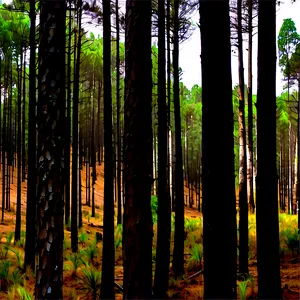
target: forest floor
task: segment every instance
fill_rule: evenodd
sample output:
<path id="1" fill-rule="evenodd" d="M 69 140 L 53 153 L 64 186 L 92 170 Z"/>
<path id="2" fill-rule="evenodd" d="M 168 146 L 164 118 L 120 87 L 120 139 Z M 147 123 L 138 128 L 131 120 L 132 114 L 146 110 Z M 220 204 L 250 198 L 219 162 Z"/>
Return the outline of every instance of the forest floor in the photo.
<path id="1" fill-rule="evenodd" d="M 103 197 L 104 181 L 103 166 L 97 166 L 97 180 L 95 188 L 96 213 L 95 218 L 91 218 L 91 208 L 85 204 L 86 195 L 85 182 L 85 168 L 82 172 L 83 226 L 79 231 L 79 255 L 87 265 L 78 260 L 71 252 L 70 229 L 68 225 L 65 226 L 64 255 L 64 283 L 63 287 L 64 299 L 92 299 L 91 291 L 87 288 L 89 284 L 86 275 L 92 270 L 96 270 L 94 274 L 97 279 L 97 292 L 99 292 L 102 248 L 102 241 L 97 242 L 95 238 L 97 232 L 102 233 L 103 217 Z M 22 238 L 18 244 L 14 246 L 13 235 L 15 225 L 16 179 L 11 186 L 11 212 L 5 212 L 5 222 L 0 224 L 0 299 L 32 299 L 30 298 L 22 298 L 26 290 L 29 295 L 33 295 L 35 281 L 34 272 L 28 269 L 23 276 L 21 271 L 24 258 L 26 195 L 26 181 L 22 186 Z M 186 219 L 185 226 L 186 233 L 185 248 L 185 265 L 186 275 L 181 279 L 175 279 L 170 272 L 169 293 L 170 298 L 185 299 L 203 299 L 203 274 L 198 272 L 203 269 L 202 250 L 202 215 L 195 209 L 185 207 L 185 214 Z M 300 299 L 300 256 L 292 250 L 294 244 L 300 241 L 295 240 L 297 228 L 297 217 L 280 213 L 281 267 L 281 275 L 284 299 Z M 249 215 L 249 272 L 250 276 L 247 285 L 246 293 L 248 299 L 254 299 L 257 293 L 257 270 L 255 238 L 255 215 Z M 123 274 L 121 246 L 122 242 L 122 227 L 116 227 L 115 244 L 116 248 L 115 271 L 115 282 L 121 286 L 123 285 Z M 155 231 L 153 242 L 153 272 L 155 269 L 156 226 L 154 226 Z M 174 218 L 172 219 L 171 254 L 173 251 L 174 227 Z M 3 280 L 6 260 L 10 262 L 6 277 L 7 281 Z M 116 288 L 116 299 L 122 299 L 122 292 Z M 238 286 L 238 295 L 241 291 Z M 2 191 L 0 179 L 0 192 Z M 7 282 L 8 289 L 4 286 Z M 222 255 L 222 248 L 219 253 Z"/>

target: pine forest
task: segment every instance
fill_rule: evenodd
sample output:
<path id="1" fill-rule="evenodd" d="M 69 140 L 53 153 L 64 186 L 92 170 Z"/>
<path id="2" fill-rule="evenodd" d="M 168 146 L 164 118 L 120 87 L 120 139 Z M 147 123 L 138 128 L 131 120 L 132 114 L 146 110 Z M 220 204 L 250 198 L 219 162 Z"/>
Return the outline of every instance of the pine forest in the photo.
<path id="1" fill-rule="evenodd" d="M 2 0 L 0 6 L 0 299 L 40 300 L 81 299 L 262 299 L 300 299 L 300 34 L 299 21 L 289 17 L 279 21 L 278 12 L 284 2 L 272 0 Z M 202 54 L 192 63 L 202 75 L 188 83 L 182 48 L 184 44 Z M 284 0 L 297 7 L 299 0 Z M 190 42 L 196 34 L 199 40 L 197 44 Z"/>

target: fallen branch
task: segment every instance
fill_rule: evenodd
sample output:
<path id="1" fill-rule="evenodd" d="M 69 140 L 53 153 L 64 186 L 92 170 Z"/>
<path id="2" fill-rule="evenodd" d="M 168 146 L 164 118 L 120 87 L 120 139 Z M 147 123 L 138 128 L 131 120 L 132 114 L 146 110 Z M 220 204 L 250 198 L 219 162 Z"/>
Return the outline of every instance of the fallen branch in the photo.
<path id="1" fill-rule="evenodd" d="M 204 268 L 203 270 L 201 270 L 197 272 L 194 274 L 193 274 L 187 278 L 188 280 L 196 277 L 200 275 L 204 272 Z"/>
<path id="2" fill-rule="evenodd" d="M 123 293 L 123 287 L 118 284 L 119 283 L 114 282 L 115 287 L 116 286 L 119 291 Z"/>

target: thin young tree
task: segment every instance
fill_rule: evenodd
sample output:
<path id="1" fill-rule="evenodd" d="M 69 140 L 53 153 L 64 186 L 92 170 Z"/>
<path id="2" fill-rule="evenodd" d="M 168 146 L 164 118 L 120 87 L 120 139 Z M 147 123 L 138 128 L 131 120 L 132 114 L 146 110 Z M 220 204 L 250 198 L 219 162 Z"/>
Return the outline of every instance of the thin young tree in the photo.
<path id="1" fill-rule="evenodd" d="M 234 164 L 233 118 L 231 64 L 230 30 L 229 7 L 229 1 L 210 1 L 200 0 L 201 55 L 202 69 L 202 91 L 203 115 L 202 119 L 203 155 L 202 159 L 203 181 L 203 241 L 205 266 L 204 283 L 204 299 L 236 299 L 236 263 L 237 255 L 236 210 Z M 215 69 L 219 70 L 220 81 L 218 98 L 214 92 Z M 223 271 L 222 280 L 220 280 L 218 269 Z M 222 149 L 222 154 L 214 155 L 218 149 Z M 223 255 L 219 254 L 221 244 Z M 213 39 L 217 34 L 219 39 Z M 215 286 L 218 281 L 218 287 Z"/>
<path id="2" fill-rule="evenodd" d="M 64 188 L 64 168 L 63 164 L 64 156 L 63 152 L 64 148 L 64 134 L 65 118 L 64 112 L 65 108 L 65 32 L 66 12 L 65 1 L 61 0 L 57 1 L 48 0 L 41 2 L 40 27 L 39 62 L 39 75 L 38 122 L 38 150 L 37 148 L 38 166 L 37 207 L 37 243 L 36 250 L 38 254 L 38 264 L 36 272 L 35 298 L 40 299 L 63 299 L 63 294 L 62 290 L 63 278 L 63 244 L 64 234 L 63 230 L 64 214 L 64 202 L 63 198 Z"/>
<path id="3" fill-rule="evenodd" d="M 114 234 L 114 186 L 113 169 L 112 124 L 112 103 L 111 80 L 111 26 L 110 15 L 111 13 L 110 0 L 103 0 L 103 63 L 104 97 L 104 145 L 105 149 L 104 158 L 104 217 L 103 222 L 104 226 L 103 231 L 103 247 L 101 292 L 100 297 L 103 299 L 114 299 L 114 261 L 115 257 Z"/>
<path id="4" fill-rule="evenodd" d="M 152 95 L 151 32 L 151 0 L 138 1 L 126 0 L 125 62 L 125 82 L 124 147 L 124 165 L 125 201 L 123 227 L 123 240 L 124 290 L 123 295 L 124 299 L 152 299 L 152 242 L 153 228 L 151 206 L 151 186 L 153 182 L 152 173 Z"/>
<path id="5" fill-rule="evenodd" d="M 258 277 L 258 299 L 281 299 L 281 283 L 280 270 L 279 247 L 278 197 L 277 184 L 276 153 L 276 0 L 271 0 L 267 1 L 263 0 L 259 0 L 258 17 L 258 69 L 257 114 L 257 174 L 256 183 L 257 187 L 256 208 L 257 261 Z"/>

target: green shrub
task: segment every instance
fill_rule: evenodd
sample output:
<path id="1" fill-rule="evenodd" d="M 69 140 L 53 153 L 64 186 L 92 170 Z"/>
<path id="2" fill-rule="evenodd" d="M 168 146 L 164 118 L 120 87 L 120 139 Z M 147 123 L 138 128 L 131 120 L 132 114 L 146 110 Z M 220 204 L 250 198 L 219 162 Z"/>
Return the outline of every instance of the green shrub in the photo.
<path id="1" fill-rule="evenodd" d="M 85 245 L 88 239 L 88 237 L 89 237 L 87 233 L 83 231 L 81 231 L 78 237 L 78 241 L 82 244 L 83 247 Z"/>
<path id="2" fill-rule="evenodd" d="M 90 243 L 87 248 L 83 249 L 82 253 L 86 255 L 88 259 L 88 261 L 92 263 L 93 265 L 94 261 L 94 260 L 98 253 L 98 249 L 96 244 L 94 240 L 93 242 Z"/>
<path id="3" fill-rule="evenodd" d="M 33 295 L 26 291 L 25 287 L 23 287 L 19 286 L 17 289 L 17 291 L 19 295 L 20 298 L 18 299 L 23 300 L 31 300 L 35 299 L 33 297 Z"/>
<path id="4" fill-rule="evenodd" d="M 87 295 L 92 295 L 93 299 L 99 299 L 100 297 L 100 293 L 101 275 L 101 271 L 96 271 L 93 267 L 88 266 L 82 270 L 84 274 L 83 278 L 81 278 L 81 281 L 82 289 L 86 291 Z"/>
<path id="5" fill-rule="evenodd" d="M 71 253 L 73 254 L 68 256 L 68 260 L 72 263 L 72 277 L 76 277 L 77 275 L 77 271 L 79 267 L 83 264 L 83 259 L 81 253 Z"/>
<path id="6" fill-rule="evenodd" d="M 203 252 L 203 248 L 202 244 L 196 244 L 196 243 L 192 246 L 191 251 L 191 256 L 188 262 L 188 267 L 187 265 L 188 270 L 192 271 L 193 270 L 198 270 L 202 268 L 201 261 L 202 263 Z"/>
<path id="7" fill-rule="evenodd" d="M 19 268 L 15 268 L 9 275 L 9 279 L 8 277 L 9 284 L 15 287 L 17 287 L 24 284 L 24 279 L 26 274 L 22 274 Z"/>
<path id="8" fill-rule="evenodd" d="M 6 291 L 8 287 L 9 275 L 9 269 L 11 265 L 10 261 L 6 260 L 2 261 L 0 261 L 0 291 Z"/>
<path id="9" fill-rule="evenodd" d="M 14 253 L 16 255 L 17 261 L 17 267 L 22 269 L 24 265 L 24 261 L 22 255 L 23 257 L 22 253 L 23 254 L 21 250 L 12 248 L 10 248 L 10 251 Z"/>
<path id="10" fill-rule="evenodd" d="M 247 289 L 249 280 L 245 280 L 238 283 L 239 292 L 240 300 L 246 300 Z"/>

